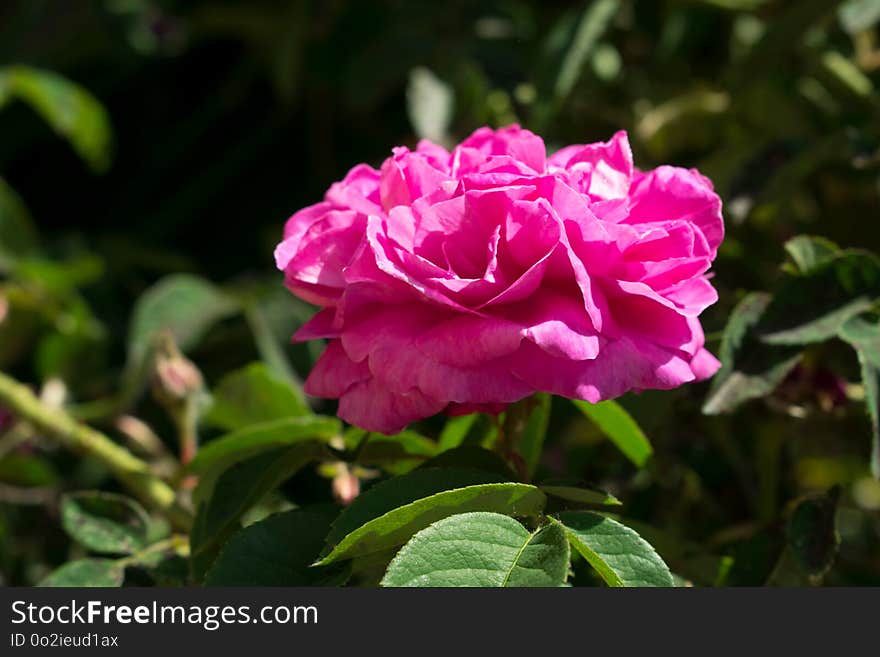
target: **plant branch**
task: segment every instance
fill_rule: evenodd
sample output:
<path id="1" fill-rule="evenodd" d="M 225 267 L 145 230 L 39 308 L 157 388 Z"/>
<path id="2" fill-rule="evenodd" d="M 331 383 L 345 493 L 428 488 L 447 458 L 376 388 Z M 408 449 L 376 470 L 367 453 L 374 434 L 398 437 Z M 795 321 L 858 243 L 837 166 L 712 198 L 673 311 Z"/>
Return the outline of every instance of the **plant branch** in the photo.
<path id="1" fill-rule="evenodd" d="M 147 464 L 100 432 L 77 422 L 62 410 L 49 407 L 39 400 L 27 387 L 0 371 L 0 402 L 15 414 L 18 419 L 25 421 L 70 449 L 95 459 L 107 467 L 121 484 L 146 505 L 167 515 L 173 526 L 183 530 L 188 529 L 192 521 L 190 513 L 178 504 L 175 491 L 152 472 Z"/>

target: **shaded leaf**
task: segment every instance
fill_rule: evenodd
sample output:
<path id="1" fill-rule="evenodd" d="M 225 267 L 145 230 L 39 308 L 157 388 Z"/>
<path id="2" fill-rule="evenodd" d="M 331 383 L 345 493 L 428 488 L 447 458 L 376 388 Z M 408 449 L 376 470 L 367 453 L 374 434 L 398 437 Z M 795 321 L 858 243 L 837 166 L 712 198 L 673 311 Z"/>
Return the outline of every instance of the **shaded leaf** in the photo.
<path id="1" fill-rule="evenodd" d="M 191 552 L 191 566 L 195 577 L 201 578 L 214 560 L 220 548 L 236 529 L 242 515 L 260 501 L 266 495 L 302 468 L 326 455 L 322 443 L 306 442 L 290 447 L 277 448 L 249 458 L 225 470 L 209 483 L 200 481 L 199 487 L 210 486 L 210 491 L 197 496 L 201 501 L 190 536 Z"/>
<path id="2" fill-rule="evenodd" d="M 588 511 L 570 511 L 557 514 L 557 519 L 564 527 L 572 547 L 584 557 L 608 585 L 616 587 L 673 586 L 674 582 L 667 566 L 653 548 L 633 530 L 614 520 Z"/>
<path id="3" fill-rule="evenodd" d="M 0 481 L 17 486 L 28 487 L 47 487 L 59 484 L 59 475 L 53 463 L 49 460 L 37 453 L 27 453 L 14 451 L 0 457 Z"/>
<path id="4" fill-rule="evenodd" d="M 826 238 L 818 236 L 799 235 L 786 242 L 784 248 L 792 260 L 796 269 L 795 273 L 807 274 L 829 261 L 840 252 L 840 247 Z"/>
<path id="5" fill-rule="evenodd" d="M 0 108 L 13 97 L 24 101 L 40 114 L 56 133 L 68 140 L 80 156 L 85 161 L 97 172 L 104 172 L 110 164 L 112 132 L 108 115 L 100 103 L 88 92 L 78 85 L 54 73 L 25 66 L 18 65 L 0 69 Z"/>
<path id="6" fill-rule="evenodd" d="M 397 474 L 403 474 L 421 465 L 437 453 L 437 446 L 436 442 L 414 431 L 407 430 L 394 435 L 387 435 L 375 433 L 365 434 L 365 443 L 358 448 L 357 455 L 357 463 L 365 465 L 379 465 L 388 471 Z"/>
<path id="7" fill-rule="evenodd" d="M 788 522 L 786 533 L 791 552 L 795 562 L 809 576 L 820 576 L 829 569 L 838 551 L 840 540 L 835 521 L 840 492 L 837 487 L 827 494 L 807 499 L 798 504 Z"/>
<path id="8" fill-rule="evenodd" d="M 497 513 L 475 512 L 455 515 L 444 519 L 417 533 L 400 551 L 390 564 L 381 584 L 387 587 L 434 587 L 443 586 L 502 587 L 556 587 L 564 584 L 568 574 L 570 551 L 565 533 L 559 525 L 554 523 L 529 533 L 517 520 Z"/>
<path id="9" fill-rule="evenodd" d="M 880 320 L 864 316 L 851 319 L 840 328 L 839 337 L 853 347 L 856 351 L 860 366 L 866 406 L 872 430 L 872 444 L 870 456 L 870 469 L 875 478 L 880 479 Z"/>
<path id="10" fill-rule="evenodd" d="M 877 353 L 872 354 L 860 349 L 857 353 L 861 368 L 862 378 L 865 394 L 865 400 L 872 430 L 872 444 L 870 458 L 870 468 L 874 477 L 880 479 L 880 367 L 876 364 Z"/>
<path id="11" fill-rule="evenodd" d="M 876 367 L 880 368 L 880 320 L 873 318 L 869 315 L 865 315 L 848 320 L 840 329 L 838 336 L 857 350 L 864 353 L 868 361 Z"/>
<path id="12" fill-rule="evenodd" d="M 620 9 L 620 0 L 594 0 L 584 11 L 572 39 L 565 52 L 554 87 L 554 94 L 559 99 L 565 99 L 574 87 L 588 59 L 594 50 L 599 40 L 608 28 L 612 20 Z"/>
<path id="13" fill-rule="evenodd" d="M 422 464 L 421 468 L 425 469 L 442 467 L 449 468 L 459 468 L 474 469 L 495 474 L 502 480 L 515 480 L 516 476 L 506 462 L 494 451 L 475 445 L 463 445 L 463 446 L 448 450 L 441 453 Z"/>
<path id="14" fill-rule="evenodd" d="M 61 515 L 62 525 L 69 535 L 85 547 L 96 552 L 118 554 L 129 554 L 145 547 L 149 539 L 150 523 L 148 515 L 135 501 L 121 495 L 101 492 L 86 492 L 65 495 L 61 502 Z"/>
<path id="15" fill-rule="evenodd" d="M 0 177 L 0 271 L 9 270 L 14 261 L 27 254 L 37 245 L 37 232 L 36 227 L 23 201 L 13 189 L 6 183 L 4 179 Z"/>
<path id="16" fill-rule="evenodd" d="M 164 330 L 170 331 L 176 344 L 183 352 L 193 348 L 209 329 L 221 320 L 237 312 L 239 307 L 235 299 L 226 294 L 207 280 L 187 274 L 173 274 L 162 279 L 146 291 L 136 302 L 129 330 L 126 394 L 132 396 L 137 393 L 156 334 Z"/>
<path id="17" fill-rule="evenodd" d="M 82 559 L 65 564 L 51 573 L 37 585 L 43 587 L 116 587 L 121 586 L 124 579 L 124 568 L 117 561 L 106 559 Z"/>
<path id="18" fill-rule="evenodd" d="M 818 342 L 834 337 L 848 320 L 869 309 L 880 296 L 880 260 L 871 253 L 850 250 L 823 262 L 804 275 L 788 278 L 772 299 L 755 327 L 756 332 L 767 344 L 800 345 Z"/>
<path id="19" fill-rule="evenodd" d="M 254 363 L 242 369 L 226 375 L 212 392 L 213 401 L 204 418 L 206 423 L 228 430 L 235 430 L 259 423 L 306 414 L 310 412 L 302 395 L 287 382 L 271 373 L 265 364 Z"/>
<path id="20" fill-rule="evenodd" d="M 317 559 L 332 519 L 338 510 L 333 507 L 322 508 L 317 507 L 292 510 L 272 515 L 243 529 L 232 537 L 222 550 L 206 576 L 205 584 L 209 586 L 309 586 L 328 585 L 341 580 L 344 573 L 338 567 L 328 568 L 311 567 L 312 563 Z"/>
<path id="21" fill-rule="evenodd" d="M 303 406 L 308 407 L 302 387 L 302 382 L 292 366 L 289 359 L 282 346 L 289 342 L 289 337 L 302 322 L 297 319 L 296 314 L 299 310 L 300 303 L 292 299 L 286 294 L 282 298 L 284 306 L 279 303 L 278 295 L 268 294 L 263 299 L 257 300 L 245 299 L 245 316 L 254 338 L 258 353 L 270 372 L 288 383 L 291 387 Z"/>
<path id="22" fill-rule="evenodd" d="M 723 366 L 714 377 L 702 411 L 708 415 L 729 412 L 746 401 L 767 395 L 777 387 L 800 360 L 801 352 L 796 348 L 767 345 L 757 340 L 751 332 L 772 300 L 769 294 L 762 293 L 750 293 L 732 311 L 724 331 L 719 356 Z"/>

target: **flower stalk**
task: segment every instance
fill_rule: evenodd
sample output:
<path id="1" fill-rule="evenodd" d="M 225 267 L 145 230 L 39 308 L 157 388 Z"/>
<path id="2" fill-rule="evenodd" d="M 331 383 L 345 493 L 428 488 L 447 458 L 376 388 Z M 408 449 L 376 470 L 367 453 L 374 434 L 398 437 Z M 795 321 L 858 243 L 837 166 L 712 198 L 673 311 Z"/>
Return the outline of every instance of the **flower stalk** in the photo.
<path id="1" fill-rule="evenodd" d="M 192 523 L 191 513 L 178 504 L 176 493 L 171 487 L 152 472 L 147 464 L 97 430 L 79 423 L 62 410 L 48 406 L 35 396 L 28 387 L 0 371 L 0 403 L 12 411 L 19 420 L 26 422 L 71 450 L 93 458 L 108 468 L 117 480 L 145 505 L 166 515 L 174 527 L 186 531 Z"/>

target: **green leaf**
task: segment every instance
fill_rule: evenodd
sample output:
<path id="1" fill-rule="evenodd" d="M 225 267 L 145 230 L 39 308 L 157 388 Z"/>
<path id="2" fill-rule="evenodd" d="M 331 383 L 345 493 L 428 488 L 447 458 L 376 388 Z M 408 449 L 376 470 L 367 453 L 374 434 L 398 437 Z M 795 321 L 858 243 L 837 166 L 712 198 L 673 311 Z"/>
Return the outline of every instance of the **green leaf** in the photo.
<path id="1" fill-rule="evenodd" d="M 839 337 L 853 347 L 856 351 L 860 366 L 866 406 L 872 430 L 872 443 L 870 459 L 871 473 L 880 480 L 880 321 L 874 318 L 857 317 L 850 320 L 841 327 Z"/>
<path id="2" fill-rule="evenodd" d="M 515 449 L 523 459 L 528 477 L 532 477 L 539 462 L 549 423 L 551 400 L 550 394 L 538 393 L 530 397 L 510 406 L 505 414 L 504 430 L 506 435 L 516 437 Z"/>
<path id="3" fill-rule="evenodd" d="M 440 434 L 438 441 L 439 445 L 439 451 L 444 451 L 458 447 L 463 444 L 469 432 L 479 418 L 479 414 L 474 413 L 468 415 L 453 417 L 446 421 L 443 429 Z"/>
<path id="4" fill-rule="evenodd" d="M 133 311 L 128 340 L 128 359 L 126 375 L 126 395 L 134 396 L 138 391 L 156 334 L 164 330 L 170 331 L 181 350 L 186 351 L 194 347 L 211 327 L 240 310 L 236 300 L 206 280 L 187 274 L 173 274 L 162 279 L 146 291 L 138 300 Z"/>
<path id="5" fill-rule="evenodd" d="M 108 115 L 100 103 L 88 92 L 78 85 L 54 73 L 24 66 L 12 66 L 0 70 L 0 108 L 13 97 L 28 103 L 60 136 L 66 138 L 83 160 L 96 172 L 104 172 L 109 166 L 111 155 L 112 132 Z"/>
<path id="6" fill-rule="evenodd" d="M 569 511 L 558 514 L 557 518 L 564 528 L 572 547 L 585 558 L 598 573 L 607 585 L 615 587 L 674 586 L 674 582 L 667 566 L 653 548 L 633 530 L 618 522 L 598 514 L 585 511 Z"/>
<path id="7" fill-rule="evenodd" d="M 733 11 L 748 11 L 758 9 L 772 0 L 697 0 L 701 3 Z"/>
<path id="8" fill-rule="evenodd" d="M 539 484 L 539 488 L 548 495 L 564 500 L 581 504 L 599 505 L 608 506 L 617 506 L 622 505 L 622 502 L 608 492 L 602 490 L 579 485 L 570 485 L 545 482 Z"/>
<path id="9" fill-rule="evenodd" d="M 410 72 L 407 90 L 407 108 L 410 122 L 417 137 L 430 140 L 436 143 L 443 143 L 449 140 L 448 129 L 454 113 L 454 90 L 426 67 L 417 67 Z"/>
<path id="10" fill-rule="evenodd" d="M 59 474 L 51 461 L 37 453 L 29 453 L 13 451 L 0 457 L 0 481 L 20 487 L 48 487 L 57 485 L 59 481 Z"/>
<path id="11" fill-rule="evenodd" d="M 88 549 L 99 553 L 128 554 L 144 548 L 147 544 L 150 528 L 149 516 L 135 501 L 120 495 L 101 492 L 85 492 L 65 495 L 61 502 L 61 518 L 63 527 L 71 537 Z"/>
<path id="12" fill-rule="evenodd" d="M 784 247 L 795 265 L 795 273 L 808 274 L 827 262 L 840 253 L 840 247 L 833 242 L 823 237 L 817 236 L 799 235 L 786 242 Z"/>
<path id="13" fill-rule="evenodd" d="M 199 449 L 187 469 L 192 472 L 203 472 L 219 465 L 228 466 L 235 462 L 268 450 L 313 440 L 320 442 L 327 442 L 341 432 L 341 423 L 335 418 L 323 416 L 302 416 L 269 421 L 247 427 L 223 436 L 207 443 Z"/>
<path id="14" fill-rule="evenodd" d="M 569 570 L 570 550 L 565 533 L 559 525 L 554 523 L 529 533 L 517 520 L 496 513 L 474 512 L 455 515 L 439 521 L 419 532 L 404 546 L 390 564 L 381 585 L 387 587 L 558 587 L 565 583 Z"/>
<path id="15" fill-rule="evenodd" d="M 339 582 L 341 573 L 338 567 L 326 568 L 310 567 L 319 555 L 336 509 L 332 508 L 298 509 L 272 515 L 245 528 L 233 536 L 225 546 L 206 576 L 205 584 L 209 586 L 309 586 L 328 585 L 333 581 Z"/>
<path id="16" fill-rule="evenodd" d="M 304 415 L 310 412 L 303 397 L 288 383 L 270 372 L 263 363 L 254 363 L 224 377 L 212 393 L 213 401 L 203 420 L 208 424 L 228 430 L 242 429 L 247 426 L 272 420 Z"/>
<path id="17" fill-rule="evenodd" d="M 428 459 L 437 453 L 437 444 L 432 440 L 414 431 L 407 430 L 394 435 L 387 435 L 375 433 L 364 434 L 366 442 L 357 449 L 357 463 L 364 465 L 378 465 L 395 474 L 403 474 L 421 465 Z"/>
<path id="18" fill-rule="evenodd" d="M 798 348 L 767 345 L 753 336 L 753 328 L 759 321 L 771 301 L 770 295 L 763 293 L 750 293 L 733 310 L 725 327 L 719 355 L 723 366 L 714 377 L 702 411 L 709 416 L 730 411 L 746 401 L 768 395 L 779 385 L 800 360 L 802 354 Z"/>
<path id="19" fill-rule="evenodd" d="M 871 471 L 875 478 L 880 479 L 880 367 L 876 362 L 878 357 L 876 352 L 872 353 L 859 349 L 857 353 L 861 368 L 862 378 L 865 394 L 865 400 L 872 430 L 872 444 L 870 460 Z"/>
<path id="20" fill-rule="evenodd" d="M 825 261 L 806 274 L 788 278 L 775 295 L 755 327 L 757 333 L 767 344 L 798 345 L 820 342 L 835 336 L 848 320 L 871 308 L 880 295 L 880 259 L 870 253 L 851 250 Z"/>
<path id="21" fill-rule="evenodd" d="M 872 28 L 880 19 L 880 3 L 875 0 L 849 0 L 838 8 L 838 18 L 843 29 L 850 34 L 854 35 Z"/>
<path id="22" fill-rule="evenodd" d="M 606 31 L 621 7 L 621 0 L 594 0 L 584 12 L 582 17 L 578 24 L 572 40 L 566 51 L 559 70 L 554 89 L 554 95 L 561 100 L 567 98 L 581 74 L 589 57 L 594 50 L 599 40 Z"/>
<path id="23" fill-rule="evenodd" d="M 625 456 L 639 468 L 644 467 L 653 452 L 652 448 L 648 440 L 636 422 L 622 406 L 613 400 L 606 401 L 595 404 L 578 400 L 572 400 L 576 407 L 587 417 L 596 424 L 601 431 L 621 450 Z"/>
<path id="24" fill-rule="evenodd" d="M 36 227 L 23 201 L 13 189 L 0 176 L 0 271 L 7 271 L 12 268 L 12 263 L 35 248 L 38 242 L 38 237 Z"/>
<path id="25" fill-rule="evenodd" d="M 286 294 L 280 297 L 275 293 L 258 300 L 244 299 L 245 316 L 254 338 L 258 353 L 270 372 L 288 383 L 299 398 L 303 406 L 308 407 L 302 387 L 302 382 L 292 366 L 283 346 L 289 342 L 289 337 L 302 322 L 297 321 L 296 314 L 299 310 L 299 303 Z"/>
<path id="26" fill-rule="evenodd" d="M 786 531 L 789 546 L 795 562 L 805 574 L 812 576 L 821 576 L 831 567 L 840 545 L 840 537 L 836 529 L 836 515 L 840 492 L 839 488 L 834 488 L 828 494 L 815 496 L 804 500 L 798 504 L 789 520 Z"/>
<path id="27" fill-rule="evenodd" d="M 875 367 L 880 368 L 880 320 L 873 318 L 869 315 L 864 315 L 850 320 L 843 325 L 838 333 L 838 337 L 852 346 L 856 350 L 864 353 L 868 361 Z"/>
<path id="28" fill-rule="evenodd" d="M 441 519 L 455 514 L 476 511 L 488 511 L 517 516 L 532 516 L 540 513 L 546 502 L 546 497 L 538 488 L 530 485 L 514 483 L 492 483 L 469 486 L 441 492 L 393 509 L 359 527 L 343 538 L 319 564 L 324 565 L 341 560 L 385 550 L 404 543 L 415 533 Z"/>
<path id="29" fill-rule="evenodd" d="M 472 468 L 432 467 L 425 466 L 405 475 L 394 477 L 376 484 L 362 492 L 337 518 L 326 538 L 327 545 L 332 547 L 356 529 L 392 510 L 418 500 L 443 491 L 479 484 L 500 482 L 505 480 L 504 476 L 492 472 Z"/>
<path id="30" fill-rule="evenodd" d="M 474 469 L 495 474 L 502 480 L 508 481 L 517 479 L 515 474 L 504 460 L 494 451 L 475 445 L 465 445 L 443 452 L 423 463 L 420 469 L 439 468 L 457 468 Z"/>
<path id="31" fill-rule="evenodd" d="M 241 516 L 287 479 L 308 464 L 325 456 L 325 446 L 316 442 L 306 442 L 289 447 L 277 448 L 249 458 L 225 470 L 209 482 L 200 480 L 199 487 L 210 487 L 209 491 L 194 496 L 201 500 L 191 534 L 191 565 L 196 578 L 201 578 L 214 560 L 219 549 L 237 528 Z"/>
<path id="32" fill-rule="evenodd" d="M 42 587 L 118 587 L 122 585 L 124 578 L 124 567 L 116 561 L 108 559 L 82 559 L 65 564 L 51 573 L 38 584 Z"/>

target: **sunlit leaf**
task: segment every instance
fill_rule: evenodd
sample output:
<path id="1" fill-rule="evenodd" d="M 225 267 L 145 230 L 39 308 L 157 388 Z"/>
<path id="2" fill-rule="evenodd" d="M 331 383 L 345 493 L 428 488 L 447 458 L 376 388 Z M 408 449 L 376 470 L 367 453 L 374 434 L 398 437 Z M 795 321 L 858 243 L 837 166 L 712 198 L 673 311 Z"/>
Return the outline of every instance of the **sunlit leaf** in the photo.
<path id="1" fill-rule="evenodd" d="M 557 587 L 565 583 L 568 574 L 570 551 L 565 533 L 559 525 L 552 524 L 530 532 L 514 519 L 497 513 L 475 512 L 455 515 L 435 523 L 413 536 L 392 561 L 382 582 L 382 587 L 417 587 Z"/>
<path id="2" fill-rule="evenodd" d="M 572 547 L 596 570 L 608 586 L 620 587 L 673 586 L 674 582 L 667 566 L 652 547 L 633 530 L 612 519 L 586 511 L 569 511 L 558 514 L 557 518 L 564 528 Z"/>
<path id="3" fill-rule="evenodd" d="M 417 67 L 410 72 L 407 94 L 407 107 L 410 121 L 417 137 L 427 139 L 440 144 L 448 141 L 448 130 L 454 110 L 454 90 L 425 67 Z"/>
<path id="4" fill-rule="evenodd" d="M 534 516 L 542 510 L 547 498 L 534 486 L 509 482 L 481 484 L 446 490 L 395 508 L 363 524 L 342 539 L 319 563 L 323 565 L 358 556 L 382 551 L 404 543 L 415 533 L 441 519 L 455 514 L 476 511 L 494 512 L 514 516 Z"/>
<path id="5" fill-rule="evenodd" d="M 613 400 L 606 401 L 595 404 L 578 400 L 573 400 L 574 405 L 599 428 L 621 451 L 624 455 L 638 467 L 644 467 L 653 452 L 650 443 L 636 422 L 622 406 Z"/>

